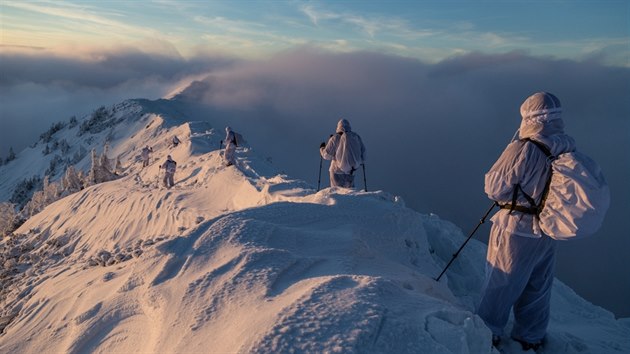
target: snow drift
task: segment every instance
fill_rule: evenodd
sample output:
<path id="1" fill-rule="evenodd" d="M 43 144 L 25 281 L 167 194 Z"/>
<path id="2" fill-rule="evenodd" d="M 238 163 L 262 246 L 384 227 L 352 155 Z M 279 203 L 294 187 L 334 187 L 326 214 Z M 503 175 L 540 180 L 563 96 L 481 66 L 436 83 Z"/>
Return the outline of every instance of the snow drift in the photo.
<path id="1" fill-rule="evenodd" d="M 178 110 L 176 101 L 131 100 L 118 107 L 109 127 L 83 136 L 84 149 L 108 142 L 112 154 L 122 160 L 121 178 L 88 187 L 51 204 L 20 227 L 12 237 L 2 240 L 2 247 L 0 346 L 2 352 L 210 352 L 476 353 L 491 352 L 490 332 L 473 311 L 483 276 L 486 246 L 473 240 L 463 251 L 440 284 L 433 280 L 465 238 L 456 226 L 433 215 L 421 215 L 406 207 L 401 198 L 382 191 L 368 192 L 329 188 L 316 193 L 311 185 L 282 174 L 250 146 L 239 146 L 236 166 L 224 167 L 219 146 L 223 129 L 192 121 Z M 552 302 L 552 318 L 545 353 L 613 353 L 630 351 L 630 329 L 609 312 L 588 303 L 556 279 Z M 31 147 L 19 154 L 12 170 L 2 165 L 2 197 L 6 199 L 21 176 L 41 173 L 38 161 L 47 157 Z M 161 188 L 158 166 L 169 153 L 178 164 L 174 189 Z M 144 169 L 136 157 L 146 144 L 155 148 L 150 165 Z M 55 132 L 56 139 L 75 137 L 79 126 Z M 175 148 L 167 143 L 174 134 L 183 142 Z M 88 160 L 79 160 L 76 167 L 86 170 Z M 509 352 L 520 352 L 519 345 L 504 348 Z"/>

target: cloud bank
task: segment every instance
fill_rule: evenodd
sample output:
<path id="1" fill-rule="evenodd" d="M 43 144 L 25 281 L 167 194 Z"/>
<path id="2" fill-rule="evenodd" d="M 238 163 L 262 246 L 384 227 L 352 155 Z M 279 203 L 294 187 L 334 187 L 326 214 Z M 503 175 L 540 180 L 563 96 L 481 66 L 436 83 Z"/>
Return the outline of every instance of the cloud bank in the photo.
<path id="1" fill-rule="evenodd" d="M 591 156 L 601 164 L 613 192 L 613 202 L 605 225 L 597 236 L 587 240 L 562 243 L 559 254 L 558 275 L 590 300 L 628 316 L 630 311 L 623 303 L 630 295 L 630 284 L 620 279 L 627 279 L 630 266 L 625 250 L 629 249 L 626 196 L 630 195 L 626 181 L 630 176 L 630 69 L 603 66 L 597 62 L 579 62 L 533 57 L 517 52 L 500 55 L 469 54 L 433 64 L 427 64 L 416 60 L 371 53 L 334 54 L 307 49 L 282 54 L 268 61 L 244 63 L 213 74 L 182 93 L 178 99 L 203 102 L 212 107 L 212 119 L 228 122 L 290 174 L 316 183 L 319 162 L 318 145 L 332 133 L 339 118 L 347 118 L 366 143 L 368 151 L 367 180 L 369 189 L 383 189 L 403 196 L 409 206 L 424 213 L 432 212 L 457 224 L 466 232 L 476 224 L 490 203 L 483 194 L 483 177 L 510 140 L 520 123 L 519 107 L 525 98 L 537 91 L 548 91 L 557 95 L 563 103 L 566 131 L 576 139 L 579 149 Z M 483 238 L 487 229 L 476 236 Z"/>
<path id="2" fill-rule="evenodd" d="M 116 103 L 126 99 L 139 97 L 156 99 L 164 96 L 176 85 L 193 77 L 209 73 L 219 67 L 230 65 L 235 60 L 217 57 L 210 60 L 206 57 L 196 57 L 188 60 L 176 55 L 157 54 L 128 48 L 119 48 L 105 52 L 75 52 L 69 51 L 63 56 L 42 51 L 41 53 L 31 50 L 3 50 L 0 56 L 0 157 L 6 157 L 8 149 L 12 146 L 17 151 L 32 143 L 40 133 L 47 129 L 52 123 L 65 120 L 74 115 L 79 116 L 89 113 L 100 106 Z"/>
<path id="3" fill-rule="evenodd" d="M 483 176 L 512 137 L 520 122 L 519 106 L 533 92 L 544 90 L 556 94 L 562 101 L 567 132 L 575 138 L 579 148 L 601 164 L 613 192 L 612 206 L 601 232 L 591 239 L 560 244 L 557 275 L 587 298 L 624 316 L 630 316 L 630 311 L 625 304 L 630 295 L 628 279 L 630 240 L 625 236 L 630 228 L 625 197 L 630 195 L 630 103 L 630 69 L 605 66 L 596 60 L 580 62 L 535 57 L 519 52 L 497 55 L 474 53 L 431 64 L 412 59 L 366 52 L 342 54 L 302 48 L 277 55 L 267 60 L 239 61 L 224 59 L 160 57 L 129 51 L 87 62 L 67 59 L 10 57 L 1 54 L 2 121 L 0 155 L 6 155 L 5 144 L 24 128 L 24 145 L 29 144 L 53 122 L 91 111 L 99 106 L 134 97 L 157 98 L 172 89 L 174 83 L 193 76 L 207 75 L 206 79 L 197 81 L 177 97 L 196 107 L 194 119 L 207 119 L 219 126 L 229 124 L 238 131 L 259 151 L 273 158 L 274 163 L 291 175 L 316 184 L 319 164 L 318 145 L 332 133 L 339 118 L 348 118 L 368 148 L 367 181 L 369 190 L 381 189 L 403 196 L 409 206 L 423 213 L 433 213 L 453 222 L 467 232 L 476 224 L 489 205 L 483 191 Z M 476 236 L 484 240 L 489 230 L 485 226 Z M 324 170 L 322 179 L 327 186 L 327 174 Z"/>

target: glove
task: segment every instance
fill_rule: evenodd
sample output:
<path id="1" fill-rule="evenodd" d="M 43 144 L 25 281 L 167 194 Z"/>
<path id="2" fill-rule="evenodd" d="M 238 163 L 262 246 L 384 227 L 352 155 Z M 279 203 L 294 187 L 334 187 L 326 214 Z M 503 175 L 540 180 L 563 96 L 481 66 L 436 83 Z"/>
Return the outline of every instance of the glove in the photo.
<path id="1" fill-rule="evenodd" d="M 325 148 L 326 144 L 327 143 L 323 142 L 320 144 L 320 149 L 323 148 Z"/>

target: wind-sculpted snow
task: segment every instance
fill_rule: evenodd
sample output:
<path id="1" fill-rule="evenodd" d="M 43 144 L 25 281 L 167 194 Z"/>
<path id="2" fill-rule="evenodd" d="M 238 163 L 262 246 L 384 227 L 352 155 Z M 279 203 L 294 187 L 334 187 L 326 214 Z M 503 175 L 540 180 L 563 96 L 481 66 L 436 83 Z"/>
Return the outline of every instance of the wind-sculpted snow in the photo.
<path id="1" fill-rule="evenodd" d="M 164 267 L 171 275 L 169 282 L 184 278 L 189 285 L 182 298 L 190 314 L 193 331 L 203 333 L 183 340 L 182 347 L 174 347 L 175 352 L 204 348 L 209 351 L 284 352 L 298 349 L 313 352 L 338 351 L 413 352 L 425 347 L 446 352 L 444 345 L 432 339 L 419 320 L 439 309 L 449 309 L 471 319 L 474 329 L 469 333 L 475 353 L 488 349 L 490 343 L 473 337 L 488 337 L 485 327 L 472 314 L 449 303 L 446 299 L 454 300 L 446 288 L 437 284 L 433 295 L 423 294 L 430 279 L 424 271 L 434 272 L 438 270 L 431 260 L 419 216 L 381 194 L 331 194 L 327 190 L 316 197 L 328 200 L 332 205 L 283 202 L 233 213 L 214 221 L 207 231 L 200 233 L 191 251 L 184 250 L 180 241 L 172 241 L 164 249 L 172 250 L 174 254 L 191 253 L 174 269 L 168 261 Z M 401 343 L 399 336 L 404 333 L 417 334 Z M 189 346 L 199 336 L 205 339 L 196 346 Z M 409 247 L 406 241 L 420 243 L 422 247 Z M 168 286 L 168 281 L 160 281 L 160 285 Z"/>
<path id="2" fill-rule="evenodd" d="M 458 228 L 434 215 L 421 215 L 406 207 L 400 198 L 382 191 L 368 192 L 328 188 L 318 192 L 305 182 L 288 178 L 248 146 L 238 147 L 236 166 L 224 167 L 217 130 L 206 125 L 176 122 L 166 114 L 147 117 L 140 126 L 130 120 L 124 139 L 112 142 L 112 150 L 121 151 L 132 146 L 141 147 L 157 139 L 151 164 L 143 169 L 131 152 L 124 161 L 126 175 L 114 181 L 95 185 L 55 202 L 26 222 L 13 237 L 2 240 L 1 272 L 0 352 L 16 352 L 289 353 L 293 352 L 390 353 L 491 353 L 490 332 L 473 312 L 483 276 L 485 246 L 472 240 L 440 283 L 433 280 L 465 238 Z M 544 353 L 613 353 L 630 351 L 630 329 L 607 312 L 584 301 L 563 284 L 555 282 L 549 337 Z M 178 162 L 175 188 L 160 188 L 158 166 L 168 153 Z M 176 148 L 168 145 L 163 137 L 176 135 L 183 141 Z M 160 103 L 145 104 L 155 111 L 171 112 Z M 520 352 L 519 345 L 506 345 L 505 352 Z"/>

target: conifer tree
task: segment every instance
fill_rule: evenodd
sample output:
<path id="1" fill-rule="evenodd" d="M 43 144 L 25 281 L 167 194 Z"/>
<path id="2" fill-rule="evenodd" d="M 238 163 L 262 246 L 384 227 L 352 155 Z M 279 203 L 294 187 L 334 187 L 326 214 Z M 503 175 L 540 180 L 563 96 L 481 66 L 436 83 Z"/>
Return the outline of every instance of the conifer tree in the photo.
<path id="1" fill-rule="evenodd" d="M 18 215 L 15 209 L 15 205 L 11 203 L 3 202 L 0 205 L 0 237 L 6 235 L 7 235 L 15 229 L 15 226 L 18 219 Z"/>
<path id="2" fill-rule="evenodd" d="M 62 183 L 63 193 L 67 195 L 80 191 L 82 187 L 81 177 L 78 175 L 74 166 L 70 165 L 67 169 L 65 174 L 62 179 Z"/>
<path id="3" fill-rule="evenodd" d="M 98 183 L 97 181 L 96 183 L 97 177 L 98 173 L 99 175 L 98 168 L 99 168 L 98 161 L 95 149 L 91 149 L 91 166 L 84 184 L 88 186 Z"/>
<path id="4" fill-rule="evenodd" d="M 16 157 L 16 155 L 13 149 L 13 147 L 10 147 L 8 156 L 6 160 L 7 163 L 15 159 Z"/>

